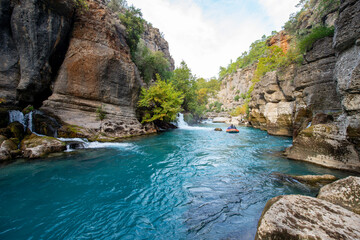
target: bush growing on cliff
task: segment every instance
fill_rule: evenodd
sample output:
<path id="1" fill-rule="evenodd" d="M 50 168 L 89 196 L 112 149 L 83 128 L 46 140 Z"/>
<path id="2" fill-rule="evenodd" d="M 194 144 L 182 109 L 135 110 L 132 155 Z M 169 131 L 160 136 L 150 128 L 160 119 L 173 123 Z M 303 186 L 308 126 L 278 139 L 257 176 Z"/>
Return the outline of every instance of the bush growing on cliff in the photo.
<path id="1" fill-rule="evenodd" d="M 176 90 L 172 84 L 173 83 L 167 83 L 161 79 L 159 75 L 157 75 L 157 80 L 155 84 L 148 89 L 142 88 L 140 98 L 138 105 L 143 115 L 142 119 L 142 123 L 149 122 L 153 122 L 157 120 L 167 122 L 174 121 L 178 113 L 182 111 L 181 104 L 182 106 L 184 95 L 183 97 L 182 92 Z"/>
<path id="2" fill-rule="evenodd" d="M 267 72 L 276 70 L 281 64 L 284 61 L 285 55 L 281 48 L 275 45 L 274 46 L 268 47 L 266 50 L 265 56 L 260 58 L 255 72 L 252 81 L 257 82 L 261 80 L 259 79 L 267 73 Z"/>
<path id="3" fill-rule="evenodd" d="M 151 79 L 155 79 L 157 73 L 159 74 L 161 79 L 167 79 L 172 75 L 169 71 L 169 62 L 164 58 L 164 54 L 160 51 L 153 52 L 145 46 L 144 40 L 140 39 L 136 51 L 134 55 L 134 61 L 138 68 L 142 77 L 146 83 L 149 83 Z"/>
<path id="4" fill-rule="evenodd" d="M 312 48 L 313 43 L 318 40 L 325 37 L 332 36 L 334 35 L 334 27 L 330 27 L 320 26 L 321 27 L 314 28 L 309 34 L 302 38 L 300 40 L 298 44 L 298 48 L 302 54 L 303 53 L 304 53 Z"/>
<path id="5" fill-rule="evenodd" d="M 241 115 L 247 115 L 248 117 L 249 111 L 249 107 L 247 102 L 245 103 L 241 106 L 236 107 L 230 114 L 230 115 L 235 117 Z"/>
<path id="6" fill-rule="evenodd" d="M 89 8 L 87 3 L 86 0 L 74 0 L 76 8 L 80 9 L 81 10 L 88 10 Z"/>
<path id="7" fill-rule="evenodd" d="M 226 75 L 233 73 L 238 69 L 246 67 L 252 64 L 260 58 L 265 53 L 266 49 L 266 42 L 268 38 L 268 37 L 264 35 L 261 39 L 257 40 L 251 44 L 248 52 L 243 52 L 241 56 L 237 58 L 238 59 L 234 62 L 231 61 L 227 68 L 223 67 L 220 67 L 219 75 L 219 79 L 223 79 Z"/>
<path id="8" fill-rule="evenodd" d="M 240 96 L 238 95 L 237 94 L 234 98 L 234 101 L 239 101 L 240 100 Z"/>
<path id="9" fill-rule="evenodd" d="M 119 18 L 126 28 L 127 37 L 126 38 L 127 43 L 130 49 L 130 53 L 134 59 L 135 52 L 141 36 L 144 31 L 144 19 L 142 18 L 142 14 L 140 9 L 133 7 L 135 6 L 130 6 L 129 8 L 125 9 L 125 13 L 124 14 L 120 13 Z"/>

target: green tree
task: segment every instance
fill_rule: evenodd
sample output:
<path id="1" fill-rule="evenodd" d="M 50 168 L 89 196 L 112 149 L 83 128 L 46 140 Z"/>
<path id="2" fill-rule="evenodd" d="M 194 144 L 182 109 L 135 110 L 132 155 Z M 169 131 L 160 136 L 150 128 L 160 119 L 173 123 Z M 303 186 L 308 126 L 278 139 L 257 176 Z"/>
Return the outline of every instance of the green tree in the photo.
<path id="1" fill-rule="evenodd" d="M 122 23 L 125 25 L 127 34 L 126 39 L 128 45 L 130 49 L 130 52 L 133 58 L 134 58 L 137 47 L 138 44 L 141 36 L 144 31 L 144 24 L 145 22 L 142 16 L 141 10 L 132 6 L 131 6 L 127 9 L 126 9 L 124 14 L 120 13 L 119 17 Z"/>
<path id="2" fill-rule="evenodd" d="M 167 122 L 174 121 L 178 113 L 182 111 L 181 105 L 183 102 L 183 97 L 182 92 L 176 90 L 172 84 L 173 83 L 167 83 L 161 79 L 159 75 L 157 75 L 157 80 L 155 84 L 148 89 L 142 88 L 140 98 L 138 105 L 140 107 L 143 114 L 142 123 L 148 122 L 161 121 Z"/>
<path id="3" fill-rule="evenodd" d="M 194 112 L 195 112 L 196 104 L 196 89 L 195 78 L 192 74 L 190 69 L 184 61 L 182 61 L 179 67 L 175 69 L 170 80 L 171 84 L 172 83 L 176 90 L 181 91 L 184 95 L 184 100 L 183 105 L 182 105 L 185 111 Z"/>

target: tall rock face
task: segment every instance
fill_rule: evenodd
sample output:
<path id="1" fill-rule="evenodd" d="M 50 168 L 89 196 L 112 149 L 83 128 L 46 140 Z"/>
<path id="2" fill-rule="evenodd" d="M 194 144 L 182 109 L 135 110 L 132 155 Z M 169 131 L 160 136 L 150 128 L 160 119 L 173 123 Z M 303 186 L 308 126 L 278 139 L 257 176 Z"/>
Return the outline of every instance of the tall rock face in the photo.
<path id="1" fill-rule="evenodd" d="M 271 134 L 275 135 L 292 136 L 293 132 L 293 123 L 292 119 L 295 106 L 294 97 L 292 93 L 293 91 L 293 87 L 288 79 L 287 80 L 281 79 L 292 77 L 294 71 L 293 67 L 288 67 L 286 75 L 279 76 L 276 72 L 268 72 L 261 80 L 261 81 L 255 84 L 251 99 L 249 106 L 251 110 L 249 114 L 249 120 L 254 127 L 266 130 Z"/>
<path id="2" fill-rule="evenodd" d="M 221 85 L 221 89 L 218 94 L 217 98 L 223 105 L 222 107 L 225 109 L 233 109 L 244 104 L 244 97 L 246 94 L 252 83 L 251 81 L 253 77 L 256 67 L 256 65 L 252 65 L 250 66 L 239 70 L 233 74 L 226 76 L 222 81 Z M 235 97 L 239 95 L 239 99 L 236 102 Z"/>
<path id="3" fill-rule="evenodd" d="M 173 71 L 175 68 L 175 63 L 171 55 L 170 55 L 168 42 L 163 37 L 162 33 L 160 33 L 159 29 L 155 28 L 151 25 L 151 24 L 148 23 L 144 24 L 144 32 L 141 37 L 144 41 L 146 46 L 152 51 L 159 51 L 163 52 L 164 56 L 168 61 L 170 66 L 170 70 Z"/>
<path id="4" fill-rule="evenodd" d="M 254 87 L 249 104 L 249 120 L 253 127 L 268 131 L 269 134 L 294 137 L 293 146 L 286 150 L 287 157 L 292 159 L 306 161 L 333 168 L 351 170 L 360 172 L 360 49 L 360 1 L 350 0 L 343 0 L 338 11 L 332 11 L 321 20 L 330 25 L 335 24 L 335 36 L 321 39 L 314 43 L 311 50 L 304 55 L 304 63 L 300 66 L 290 66 L 286 69 L 267 73 Z M 232 97 L 234 92 L 229 93 L 228 79 L 223 85 L 219 95 L 222 103 L 234 108 L 228 98 L 221 96 L 222 91 Z M 278 45 L 285 50 L 286 46 L 280 44 L 287 39 L 279 34 L 268 41 L 268 45 Z M 313 16 L 309 12 L 309 16 L 304 18 L 304 26 L 311 26 Z M 243 78 L 247 76 L 239 70 L 242 75 L 236 78 Z M 247 91 L 249 86 L 242 86 L 246 88 L 237 91 Z M 235 74 L 226 77 L 231 80 Z"/>
<path id="5" fill-rule="evenodd" d="M 359 73 L 360 65 L 360 50 L 358 42 L 360 41 L 360 1 L 348 1 L 343 1 L 340 7 L 339 16 L 335 24 L 335 35 L 333 39 L 326 39 L 320 40 L 313 46 L 313 50 L 308 53 L 306 57 L 308 63 L 300 68 L 300 71 L 308 65 L 308 74 L 302 75 L 295 80 L 295 84 L 302 90 L 302 86 L 307 86 L 307 82 L 314 84 L 312 94 L 307 94 L 303 95 L 303 103 L 311 103 L 310 108 L 308 104 L 306 109 L 312 112 L 312 119 L 308 118 L 311 123 L 307 128 L 298 130 L 299 135 L 295 135 L 293 146 L 286 151 L 288 157 L 294 159 L 307 161 L 335 168 L 360 171 L 360 144 L 360 77 Z M 302 93 L 306 93 L 305 87 Z M 335 48 L 330 48 L 331 44 Z"/>
<path id="6" fill-rule="evenodd" d="M 29 104 L 39 107 L 44 111 L 58 117 L 66 126 L 60 132 L 68 133 L 72 136 L 90 137 L 94 139 L 104 140 L 116 140 L 116 138 L 144 134 L 155 130 L 151 127 L 143 127 L 137 119 L 135 112 L 140 88 L 143 84 L 137 68 L 131 59 L 130 50 L 126 42 L 126 32 L 117 15 L 109 11 L 104 0 L 87 0 L 88 9 L 76 8 L 74 1 L 46 0 L 20 0 L 18 1 L 0 1 L 0 42 L 2 47 L 0 51 L 0 98 L 5 99 L 7 104 L 23 107 Z M 167 43 L 158 30 L 148 25 L 143 37 L 148 47 L 155 51 L 162 51 L 173 69 L 174 62 L 170 55 Z M 101 114 L 105 119 L 99 120 Z M 76 128 L 68 127 L 76 124 Z"/>
<path id="7" fill-rule="evenodd" d="M 96 1 L 88 1 L 89 9 L 77 15 L 71 35 L 69 47 L 53 88 L 53 93 L 44 104 L 42 109 L 57 116 L 65 123 L 80 126 L 92 130 L 101 130 L 103 134 L 113 137 L 119 137 L 142 134 L 146 132 L 135 117 L 135 107 L 142 82 L 135 64 L 131 61 L 130 50 L 126 44 L 125 33 L 119 20 L 113 17 L 105 6 Z M 98 108 L 107 116 L 103 122 L 98 119 Z"/>
<path id="8" fill-rule="evenodd" d="M 39 105 L 49 93 L 49 87 L 52 77 L 52 72 L 56 72 L 61 63 L 63 55 L 63 51 L 67 43 L 67 36 L 70 30 L 74 8 L 72 1 L 65 1 L 54 0 L 50 1 L 34 0 L 22 0 L 20 1 L 1 1 L 0 18 L 0 42 L 2 47 L 0 51 L 1 64 L 0 65 L 0 97 L 5 98 L 8 103 L 15 103 L 17 99 L 21 104 L 32 104 Z"/>

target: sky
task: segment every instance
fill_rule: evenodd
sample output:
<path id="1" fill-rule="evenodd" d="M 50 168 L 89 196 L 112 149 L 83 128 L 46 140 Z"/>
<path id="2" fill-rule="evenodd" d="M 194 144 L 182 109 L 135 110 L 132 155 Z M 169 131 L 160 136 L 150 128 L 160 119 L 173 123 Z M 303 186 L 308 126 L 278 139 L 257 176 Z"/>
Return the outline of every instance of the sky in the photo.
<path id="1" fill-rule="evenodd" d="M 177 67 L 183 59 L 192 71 L 198 77 L 209 78 L 218 76 L 220 66 L 226 67 L 230 62 L 230 60 L 236 60 L 243 52 L 248 50 L 251 43 L 265 35 L 270 35 L 273 30 L 280 31 L 285 22 L 289 19 L 289 15 L 297 11 L 296 5 L 300 0 L 127 0 L 128 4 L 141 9 L 145 20 L 152 23 L 154 27 L 159 28 L 164 35 L 169 44 L 170 52 L 175 61 Z"/>

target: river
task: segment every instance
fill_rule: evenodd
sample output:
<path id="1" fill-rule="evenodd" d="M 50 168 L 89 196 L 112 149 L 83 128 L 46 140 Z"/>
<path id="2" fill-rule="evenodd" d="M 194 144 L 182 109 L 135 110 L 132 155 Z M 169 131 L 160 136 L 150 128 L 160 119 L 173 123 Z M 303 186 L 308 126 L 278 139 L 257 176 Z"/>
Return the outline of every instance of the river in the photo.
<path id="1" fill-rule="evenodd" d="M 122 143 L 99 146 L 104 148 L 86 149 L 65 153 L 60 156 L 31 162 L 19 161 L 0 168 L 0 239 L 157 239 L 254 239 L 258 220 L 267 201 L 273 197 L 285 194 L 300 194 L 315 196 L 318 190 L 299 183 L 281 182 L 270 173 L 277 172 L 292 174 L 332 174 L 343 178 L 347 174 L 306 163 L 284 159 L 278 152 L 291 145 L 291 138 L 271 136 L 257 129 L 241 127 L 239 135 L 213 131 L 214 127 L 227 127 L 220 124 L 204 124 L 197 127 L 186 127 L 163 133 L 131 140 Z"/>

